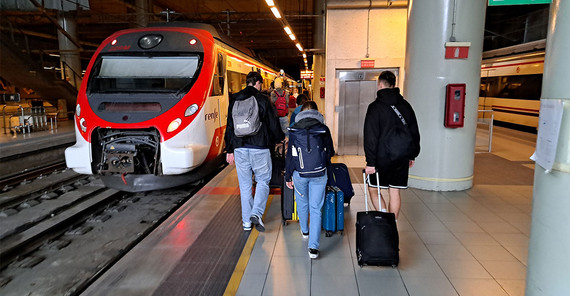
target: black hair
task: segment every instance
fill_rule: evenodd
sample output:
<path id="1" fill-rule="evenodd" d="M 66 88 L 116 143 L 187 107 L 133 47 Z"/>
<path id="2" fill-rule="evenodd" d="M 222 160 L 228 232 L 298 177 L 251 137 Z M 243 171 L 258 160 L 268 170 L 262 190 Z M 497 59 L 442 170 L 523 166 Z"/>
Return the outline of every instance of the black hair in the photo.
<path id="1" fill-rule="evenodd" d="M 302 105 L 306 102 L 308 101 L 308 97 L 307 96 L 303 94 L 299 94 L 296 99 L 296 104 L 298 105 Z"/>
<path id="2" fill-rule="evenodd" d="M 383 82 L 384 82 L 385 85 L 389 87 L 393 87 L 395 86 L 396 78 L 394 73 L 390 71 L 382 71 L 378 78 L 378 83 Z"/>
<path id="3" fill-rule="evenodd" d="M 248 85 L 252 85 L 252 86 L 256 84 L 256 82 L 263 82 L 263 78 L 262 78 L 261 74 L 255 71 L 252 71 L 248 73 L 246 77 L 246 84 Z"/>
<path id="4" fill-rule="evenodd" d="M 317 110 L 318 112 L 318 107 L 316 103 L 313 101 L 306 101 L 302 106 L 301 111 L 310 110 Z"/>

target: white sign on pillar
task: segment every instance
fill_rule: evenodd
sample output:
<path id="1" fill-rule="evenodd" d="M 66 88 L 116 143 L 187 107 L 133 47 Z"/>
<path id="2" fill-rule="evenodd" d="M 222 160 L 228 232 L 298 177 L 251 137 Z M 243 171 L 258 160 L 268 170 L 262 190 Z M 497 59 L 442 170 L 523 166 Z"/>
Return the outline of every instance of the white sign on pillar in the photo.
<path id="1" fill-rule="evenodd" d="M 550 172 L 553 167 L 555 159 L 563 112 L 563 101 L 560 99 L 541 99 L 538 131 L 536 149 L 534 154 L 529 158 L 545 169 L 546 173 Z"/>

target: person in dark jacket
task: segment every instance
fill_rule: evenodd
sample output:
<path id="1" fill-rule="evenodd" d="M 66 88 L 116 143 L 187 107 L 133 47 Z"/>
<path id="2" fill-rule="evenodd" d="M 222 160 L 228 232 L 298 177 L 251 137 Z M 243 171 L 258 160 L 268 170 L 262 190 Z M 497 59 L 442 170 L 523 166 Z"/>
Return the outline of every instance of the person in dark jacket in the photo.
<path id="1" fill-rule="evenodd" d="M 259 72 L 251 71 L 246 78 L 247 87 L 233 95 L 229 103 L 226 130 L 225 134 L 226 160 L 232 166 L 235 162 L 240 190 L 242 211 L 242 224 L 245 231 L 251 230 L 252 224 L 261 232 L 265 230 L 262 218 L 267 202 L 269 191 L 269 184 L 272 173 L 272 165 L 270 149 L 275 143 L 285 139 L 277 117 L 269 99 L 260 92 L 263 79 Z M 235 135 L 232 111 L 235 101 L 246 100 L 252 96 L 256 98 L 261 126 L 258 132 L 252 135 L 239 137 Z M 252 197 L 252 174 L 254 174 L 256 183 L 255 198 Z"/>
<path id="2" fill-rule="evenodd" d="M 335 153 L 331 136 L 330 131 L 324 123 L 323 115 L 318 112 L 316 103 L 313 101 L 308 101 L 302 105 L 301 111 L 296 117 L 295 124 L 290 128 L 290 139 L 286 156 L 286 170 L 285 174 L 286 186 L 291 189 L 295 188 L 296 201 L 300 228 L 303 238 L 308 238 L 308 251 L 310 259 L 316 259 L 319 255 L 319 247 L 322 217 L 321 210 L 323 206 L 327 181 L 326 166 L 330 165 L 330 159 Z M 297 169 L 301 156 L 297 155 L 296 148 L 300 145 L 296 143 L 295 130 L 308 132 L 309 130 L 321 133 L 322 147 L 319 147 L 324 156 L 324 168 L 318 173 L 310 173 L 310 177 L 301 176 Z M 309 214 L 310 216 L 310 226 L 309 223 Z M 306 134 L 300 136 L 305 137 Z"/>
<path id="3" fill-rule="evenodd" d="M 395 87 L 396 76 L 390 71 L 383 71 L 378 78 L 377 99 L 368 106 L 364 124 L 364 146 L 366 162 L 365 172 L 369 175 L 369 191 L 374 207 L 378 210 L 394 213 L 397 220 L 401 204 L 399 189 L 407 189 L 408 173 L 420 151 L 420 135 L 416 117 L 413 109 L 400 93 L 399 88 Z M 405 152 L 403 156 L 393 159 L 392 155 L 387 147 L 391 137 L 395 137 L 393 131 L 406 123 L 411 139 L 410 147 L 397 147 Z M 386 202 L 382 199 L 380 209 L 376 197 L 378 188 L 388 189 L 389 197 L 389 208 L 386 207 Z M 375 172 L 379 172 L 379 187 L 376 183 Z"/>

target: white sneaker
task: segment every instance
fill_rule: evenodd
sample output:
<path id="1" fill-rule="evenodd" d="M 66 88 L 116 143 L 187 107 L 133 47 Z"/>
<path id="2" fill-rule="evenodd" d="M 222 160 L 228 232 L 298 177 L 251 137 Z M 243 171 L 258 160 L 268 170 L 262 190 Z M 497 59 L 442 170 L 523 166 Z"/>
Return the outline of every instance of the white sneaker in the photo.
<path id="1" fill-rule="evenodd" d="M 319 253 L 320 253 L 318 249 L 315 249 L 309 248 L 308 252 L 309 256 L 311 259 L 315 259 L 319 257 Z"/>
<path id="2" fill-rule="evenodd" d="M 250 222 L 243 222 L 242 224 L 244 232 L 245 231 L 251 231 L 252 229 L 252 223 Z"/>
<path id="3" fill-rule="evenodd" d="M 300 231 L 302 235 L 303 240 L 304 239 L 308 239 L 309 237 L 309 233 L 307 232 L 308 233 L 303 233 L 301 229 Z"/>

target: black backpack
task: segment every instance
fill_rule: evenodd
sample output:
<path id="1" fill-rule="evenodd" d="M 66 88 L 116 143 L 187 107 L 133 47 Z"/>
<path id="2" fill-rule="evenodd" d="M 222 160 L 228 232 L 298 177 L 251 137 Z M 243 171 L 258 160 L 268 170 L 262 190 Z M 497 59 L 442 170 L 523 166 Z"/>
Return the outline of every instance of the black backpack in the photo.
<path id="1" fill-rule="evenodd" d="M 308 128 L 298 128 L 292 127 L 288 128 L 289 132 L 289 140 L 291 143 L 292 155 L 295 162 L 295 169 L 301 177 L 315 177 L 322 176 L 326 173 L 327 159 L 327 152 L 324 146 L 323 136 L 326 134 L 326 130 L 322 126 L 314 125 Z"/>
<path id="2" fill-rule="evenodd" d="M 401 124 L 398 123 L 389 129 L 383 142 L 385 148 L 386 154 L 391 161 L 403 159 L 409 159 L 413 152 L 414 142 L 409 126 L 404 118 L 397 108 L 393 105 L 390 106 L 398 117 Z"/>

